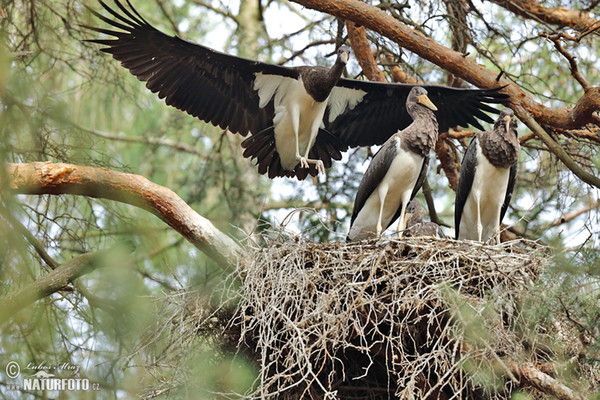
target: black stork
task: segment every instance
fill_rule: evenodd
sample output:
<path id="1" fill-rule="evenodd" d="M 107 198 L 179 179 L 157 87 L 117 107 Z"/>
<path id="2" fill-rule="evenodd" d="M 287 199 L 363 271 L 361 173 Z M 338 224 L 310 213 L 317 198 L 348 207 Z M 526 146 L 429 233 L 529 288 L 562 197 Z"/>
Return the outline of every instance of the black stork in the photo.
<path id="1" fill-rule="evenodd" d="M 118 0 L 114 1 L 120 11 L 116 11 L 100 0 L 100 4 L 113 18 L 108 18 L 90 9 L 93 14 L 117 30 L 86 26 L 92 30 L 107 35 L 110 39 L 92 39 L 87 41 L 108 46 L 101 50 L 109 53 L 150 89 L 167 103 L 200 119 L 243 136 L 252 135 L 242 143 L 245 156 L 256 160 L 259 172 L 273 178 L 279 176 L 295 177 L 302 181 L 308 174 L 315 176 L 332 165 L 332 159 L 339 160 L 342 152 L 351 147 L 383 144 L 392 134 L 412 123 L 404 107 L 408 93 L 414 85 L 380 83 L 340 78 L 347 56 L 347 48 L 340 48 L 336 62 L 330 69 L 322 67 L 284 67 L 229 55 L 161 32 L 153 27 L 136 11 L 128 0 L 127 7 Z M 470 124 L 483 130 L 477 119 L 493 122 L 485 112 L 497 113 L 496 109 L 484 103 L 504 103 L 508 96 L 499 93 L 500 87 L 485 90 L 452 88 L 441 86 L 424 86 L 439 109 L 436 115 L 442 131 L 459 125 L 466 126 Z"/>
<path id="2" fill-rule="evenodd" d="M 405 212 L 408 204 L 414 197 L 422 185 L 426 174 L 429 158 L 429 152 L 435 145 L 438 135 L 438 124 L 434 112 L 437 108 L 428 97 L 427 90 L 416 85 L 409 93 L 406 103 L 407 112 L 413 118 L 413 122 L 403 130 L 396 133 L 386 141 L 373 158 L 367 169 L 359 186 L 354 204 L 350 230 L 346 241 L 364 240 L 379 235 L 399 217 L 399 236 L 405 227 Z"/>
<path id="3" fill-rule="evenodd" d="M 496 242 L 500 243 L 499 232 L 500 224 L 506 212 L 511 199 L 515 184 L 517 171 L 517 164 L 520 147 L 517 130 L 517 123 L 512 109 L 504 108 L 495 122 L 492 131 L 478 133 L 471 141 L 463 158 L 461 166 L 455 204 L 455 238 L 487 242 L 494 236 Z"/>
<path id="4" fill-rule="evenodd" d="M 433 222 L 429 221 L 428 222 L 424 221 L 424 212 L 422 206 L 416 198 L 413 198 L 408 205 L 406 211 L 406 225 L 402 236 L 409 237 L 420 237 L 425 236 L 443 238 L 447 238 L 439 225 Z"/>

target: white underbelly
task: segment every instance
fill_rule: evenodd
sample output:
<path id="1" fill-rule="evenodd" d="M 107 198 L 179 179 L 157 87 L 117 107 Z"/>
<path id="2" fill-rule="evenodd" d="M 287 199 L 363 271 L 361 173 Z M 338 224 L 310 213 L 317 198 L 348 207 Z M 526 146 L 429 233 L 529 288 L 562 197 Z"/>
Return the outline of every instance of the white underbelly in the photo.
<path id="1" fill-rule="evenodd" d="M 381 223 L 382 228 L 384 229 L 393 222 L 392 219 L 398 210 L 401 204 L 406 208 L 417 181 L 424 161 L 423 157 L 409 151 L 405 151 L 399 148 L 399 140 L 397 140 L 398 152 L 385 176 L 378 186 L 369 197 L 353 223 L 350 234 L 351 240 L 359 240 L 370 237 L 377 231 L 377 224 L 382 200 L 381 196 L 385 193 L 385 199 L 382 212 Z"/>
<path id="2" fill-rule="evenodd" d="M 275 142 L 277 150 L 280 156 L 282 167 L 289 170 L 293 170 L 298 163 L 296 156 L 296 138 L 294 130 L 294 120 L 298 119 L 298 148 L 301 156 L 305 156 L 314 143 L 326 109 L 327 101 L 323 102 L 315 102 L 313 98 L 307 94 L 301 82 L 300 81 L 298 86 L 294 85 L 294 88 L 287 94 L 285 99 L 280 106 L 276 107 L 274 121 Z"/>
<path id="3" fill-rule="evenodd" d="M 459 239 L 478 240 L 477 198 L 479 198 L 481 220 L 480 221 L 482 233 L 481 240 L 485 242 L 489 240 L 495 234 L 499 228 L 500 211 L 505 198 L 510 174 L 510 169 L 506 168 L 495 168 L 485 157 L 481 156 L 475 174 L 472 187 L 464 206 L 460 222 L 459 235 Z"/>

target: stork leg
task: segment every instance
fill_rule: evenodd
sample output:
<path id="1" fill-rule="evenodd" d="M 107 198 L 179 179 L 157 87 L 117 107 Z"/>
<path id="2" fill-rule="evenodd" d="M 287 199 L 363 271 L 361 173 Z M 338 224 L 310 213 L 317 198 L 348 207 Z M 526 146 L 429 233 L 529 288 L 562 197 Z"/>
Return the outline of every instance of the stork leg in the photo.
<path id="1" fill-rule="evenodd" d="M 309 153 L 313 145 L 318 134 L 319 127 L 321 123 L 321 119 L 315 119 L 311 127 L 311 136 L 306 149 L 304 157 L 300 157 L 306 163 L 306 167 L 308 167 L 308 164 L 315 164 L 317 169 L 318 173 L 325 175 L 325 168 L 322 160 L 318 159 L 309 159 Z"/>
<path id="2" fill-rule="evenodd" d="M 405 216 L 406 206 L 404 201 L 401 205 L 401 213 L 399 219 L 399 228 L 398 237 L 402 239 L 404 231 L 406 228 L 406 220 Z"/>
<path id="3" fill-rule="evenodd" d="M 408 217 L 406 213 L 407 206 L 410 201 L 410 195 L 412 191 L 412 189 L 410 192 L 408 191 L 404 193 L 401 199 L 401 211 L 398 224 L 398 237 L 401 238 L 403 237 L 404 230 L 406 230 L 406 224 Z"/>
<path id="4" fill-rule="evenodd" d="M 295 138 L 295 155 L 296 161 L 300 162 L 300 167 L 304 168 L 308 168 L 309 166 L 308 162 L 306 158 L 300 155 L 299 142 L 299 135 L 300 113 L 300 109 L 296 106 L 292 106 L 294 107 L 290 107 L 290 114 L 292 126 Z"/>
<path id="5" fill-rule="evenodd" d="M 474 199 L 476 204 L 477 218 L 477 225 L 478 241 L 481 242 L 482 240 L 482 230 L 483 228 L 481 219 L 480 206 L 480 194 L 477 190 L 474 194 Z"/>
<path id="6" fill-rule="evenodd" d="M 496 222 L 497 220 L 495 231 L 496 235 L 495 236 L 496 244 L 500 244 L 501 243 L 500 238 L 500 215 L 501 205 L 497 207 L 496 208 Z"/>
<path id="7" fill-rule="evenodd" d="M 387 195 L 388 187 L 384 184 L 380 184 L 378 190 L 380 205 L 378 219 L 376 227 L 378 237 L 380 236 L 383 230 L 382 225 L 382 219 L 383 211 L 385 203 L 385 199 Z"/>

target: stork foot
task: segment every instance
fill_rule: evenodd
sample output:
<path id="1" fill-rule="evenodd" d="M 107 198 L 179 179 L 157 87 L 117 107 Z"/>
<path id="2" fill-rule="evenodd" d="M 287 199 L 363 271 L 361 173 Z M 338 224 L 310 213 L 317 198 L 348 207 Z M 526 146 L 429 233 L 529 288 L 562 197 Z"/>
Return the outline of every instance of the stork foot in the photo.
<path id="1" fill-rule="evenodd" d="M 297 154 L 296 159 L 299 163 L 301 168 L 309 168 L 308 158 L 304 157 L 298 155 Z"/>
<path id="2" fill-rule="evenodd" d="M 311 164 L 315 164 L 318 174 L 322 174 L 325 175 L 325 170 L 324 163 L 319 159 L 310 159 L 306 157 L 301 156 L 297 156 L 296 158 L 302 168 L 309 168 L 310 163 Z"/>

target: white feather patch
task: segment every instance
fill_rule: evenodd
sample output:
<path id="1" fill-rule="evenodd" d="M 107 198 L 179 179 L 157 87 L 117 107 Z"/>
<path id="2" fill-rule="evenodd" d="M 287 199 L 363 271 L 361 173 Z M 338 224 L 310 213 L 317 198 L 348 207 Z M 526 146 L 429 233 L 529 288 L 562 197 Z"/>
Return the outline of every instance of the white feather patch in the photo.
<path id="1" fill-rule="evenodd" d="M 259 107 L 264 108 L 274 97 L 274 106 L 277 107 L 282 103 L 287 92 L 288 92 L 291 85 L 298 84 L 298 80 L 292 78 L 276 75 L 270 75 L 259 72 L 255 74 L 254 86 L 253 89 L 257 91 L 260 100 L 259 103 Z"/>
<path id="2" fill-rule="evenodd" d="M 347 110 L 353 109 L 363 98 L 366 94 L 366 91 L 341 87 L 334 87 L 328 100 L 329 115 L 328 122 L 333 122 L 336 118 Z"/>

